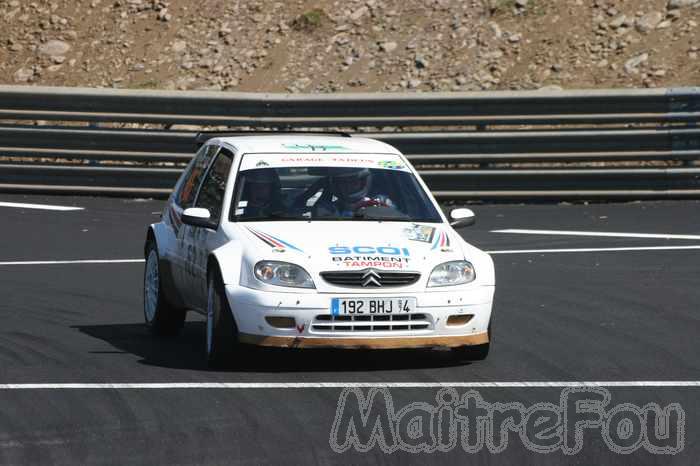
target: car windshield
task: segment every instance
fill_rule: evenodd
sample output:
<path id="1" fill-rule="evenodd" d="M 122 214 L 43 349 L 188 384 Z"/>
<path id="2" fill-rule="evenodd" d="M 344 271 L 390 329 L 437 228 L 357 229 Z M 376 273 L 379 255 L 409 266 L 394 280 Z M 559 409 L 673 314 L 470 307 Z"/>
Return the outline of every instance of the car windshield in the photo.
<path id="1" fill-rule="evenodd" d="M 358 166 L 351 163 L 337 163 L 341 166 L 320 166 L 317 158 L 314 165 L 303 165 L 303 158 L 299 160 L 300 164 L 295 166 L 274 166 L 258 157 L 251 162 L 251 154 L 245 156 L 236 180 L 230 219 L 236 221 L 305 220 L 399 221 L 437 223 L 442 222 L 440 215 L 412 172 L 397 159 L 381 160 L 370 166 Z"/>

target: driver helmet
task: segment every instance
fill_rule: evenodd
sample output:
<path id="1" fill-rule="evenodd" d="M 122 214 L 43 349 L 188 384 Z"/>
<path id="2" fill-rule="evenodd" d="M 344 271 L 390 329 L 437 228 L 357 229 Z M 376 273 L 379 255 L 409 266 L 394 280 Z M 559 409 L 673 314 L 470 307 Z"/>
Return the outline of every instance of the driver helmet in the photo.
<path id="1" fill-rule="evenodd" d="M 371 182 L 371 174 L 369 168 L 338 168 L 333 171 L 330 179 L 334 195 L 343 202 L 352 203 L 365 199 L 370 190 Z"/>
<path id="2" fill-rule="evenodd" d="M 279 177 L 274 169 L 259 169 L 253 170 L 246 174 L 246 181 L 247 199 L 250 207 L 267 207 L 278 199 L 280 192 L 280 181 Z"/>

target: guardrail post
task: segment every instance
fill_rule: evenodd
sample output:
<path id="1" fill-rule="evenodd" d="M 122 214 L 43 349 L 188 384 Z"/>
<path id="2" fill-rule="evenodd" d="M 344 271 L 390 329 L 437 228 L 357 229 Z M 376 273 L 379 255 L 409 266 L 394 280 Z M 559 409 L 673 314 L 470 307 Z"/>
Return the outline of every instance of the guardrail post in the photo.
<path id="1" fill-rule="evenodd" d="M 669 88 L 666 93 L 668 104 L 668 111 L 670 114 L 677 113 L 695 113 L 700 112 L 700 87 L 690 87 L 686 88 Z M 671 137 L 671 144 L 673 152 L 680 150 L 692 150 L 700 148 L 700 144 L 696 139 L 696 144 L 688 144 L 684 141 L 680 141 L 672 132 Z M 698 127 L 698 119 L 686 120 L 685 127 L 690 129 Z M 685 159 L 683 162 L 684 167 L 694 166 L 694 160 Z"/>

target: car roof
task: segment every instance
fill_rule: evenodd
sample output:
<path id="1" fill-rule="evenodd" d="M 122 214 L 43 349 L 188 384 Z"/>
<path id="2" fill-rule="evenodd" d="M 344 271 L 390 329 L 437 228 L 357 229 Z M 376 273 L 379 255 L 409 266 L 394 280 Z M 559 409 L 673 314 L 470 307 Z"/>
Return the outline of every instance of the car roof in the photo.
<path id="1" fill-rule="evenodd" d="M 225 143 L 234 147 L 241 153 L 271 153 L 288 154 L 311 153 L 351 153 L 374 154 L 401 154 L 396 148 L 377 140 L 359 137 L 320 136 L 294 135 L 281 134 L 266 136 L 244 136 L 222 137 L 210 139 L 210 142 Z"/>

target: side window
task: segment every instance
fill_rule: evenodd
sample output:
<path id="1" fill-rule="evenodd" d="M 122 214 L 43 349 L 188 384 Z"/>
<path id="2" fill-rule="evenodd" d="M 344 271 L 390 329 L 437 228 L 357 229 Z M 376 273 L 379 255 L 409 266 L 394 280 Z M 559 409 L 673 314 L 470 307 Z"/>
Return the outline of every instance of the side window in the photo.
<path id="1" fill-rule="evenodd" d="M 226 149 L 222 149 L 213 164 L 206 176 L 198 195 L 195 206 L 208 209 L 211 215 L 211 219 L 218 223 L 220 219 L 222 208 L 224 195 L 233 159 L 233 154 Z"/>
<path id="2" fill-rule="evenodd" d="M 193 206 L 198 187 L 203 176 L 213 157 L 219 148 L 216 144 L 202 147 L 195 157 L 194 161 L 190 166 L 182 184 L 179 188 L 179 190 L 175 197 L 176 203 L 184 209 L 188 208 Z"/>

